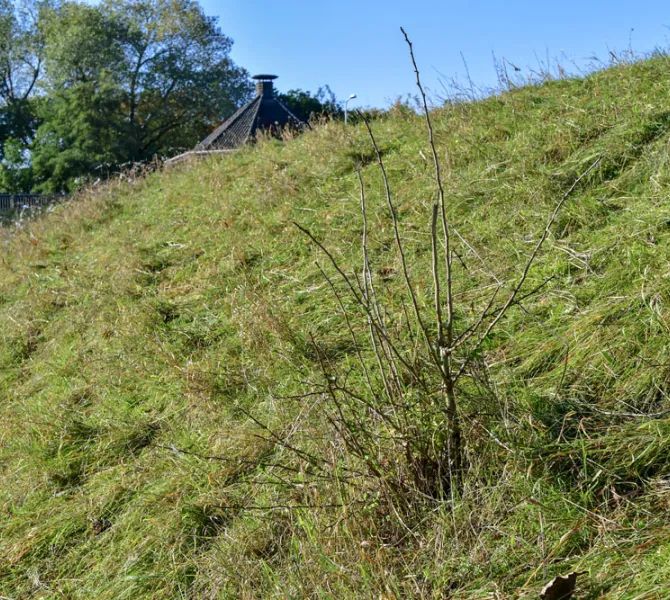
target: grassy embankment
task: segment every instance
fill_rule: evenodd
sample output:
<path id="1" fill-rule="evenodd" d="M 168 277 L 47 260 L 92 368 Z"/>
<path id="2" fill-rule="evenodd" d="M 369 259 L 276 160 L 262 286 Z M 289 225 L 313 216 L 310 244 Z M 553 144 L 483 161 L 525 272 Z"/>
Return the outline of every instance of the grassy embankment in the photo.
<path id="1" fill-rule="evenodd" d="M 314 261 L 327 262 L 291 221 L 306 225 L 350 271 L 360 268 L 361 219 L 356 164 L 362 162 L 368 196 L 370 252 L 388 311 L 400 313 L 403 288 L 379 171 L 364 128 L 328 124 L 285 144 L 268 141 L 233 156 L 193 164 L 87 194 L 16 233 L 0 232 L 0 596 L 11 598 L 534 598 L 548 577 L 582 568 L 578 597 L 637 600 L 670 597 L 670 419 L 668 414 L 670 315 L 670 61 L 662 57 L 631 66 L 611 68 L 582 80 L 559 81 L 437 111 L 433 114 L 450 218 L 502 280 L 513 283 L 558 198 L 600 153 L 602 165 L 578 187 L 560 215 L 524 290 L 555 277 L 508 314 L 476 360 L 478 379 L 463 382 L 460 407 L 468 458 L 462 489 L 451 499 L 409 498 L 414 510 L 398 515 L 373 478 L 355 475 L 360 469 L 326 419 L 327 401 L 320 393 L 322 356 L 345 369 L 355 367 L 354 351 L 338 304 Z M 435 190 L 423 119 L 397 108 L 372 124 L 386 161 L 419 302 L 431 311 L 430 216 Z M 456 272 L 459 306 L 481 306 L 486 276 L 472 252 L 460 244 Z M 328 460 L 329 469 L 315 469 L 302 452 Z"/>

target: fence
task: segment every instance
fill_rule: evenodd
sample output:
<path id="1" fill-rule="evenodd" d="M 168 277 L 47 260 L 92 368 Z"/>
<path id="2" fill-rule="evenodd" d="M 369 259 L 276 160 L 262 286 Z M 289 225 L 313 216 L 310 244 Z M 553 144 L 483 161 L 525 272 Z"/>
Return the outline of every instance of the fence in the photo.
<path id="1" fill-rule="evenodd" d="M 0 212 L 19 211 L 25 208 L 44 207 L 65 198 L 65 194 L 0 194 Z"/>

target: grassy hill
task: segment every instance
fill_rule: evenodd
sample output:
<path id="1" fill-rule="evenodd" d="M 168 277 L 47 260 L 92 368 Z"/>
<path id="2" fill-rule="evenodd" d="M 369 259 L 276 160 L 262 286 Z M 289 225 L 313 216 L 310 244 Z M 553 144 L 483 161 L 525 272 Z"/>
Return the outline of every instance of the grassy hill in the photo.
<path id="1" fill-rule="evenodd" d="M 407 406 L 432 406 L 438 384 L 412 315 L 379 166 L 365 128 L 329 123 L 284 144 L 269 139 L 234 155 L 186 165 L 89 191 L 39 221 L 0 233 L 0 596 L 15 599 L 394 598 L 533 599 L 553 576 L 579 569 L 578 599 L 661 599 L 670 596 L 670 153 L 670 60 L 662 56 L 633 65 L 614 67 L 580 80 L 556 81 L 438 110 L 432 113 L 449 217 L 468 244 L 455 237 L 454 280 L 457 326 L 464 331 L 486 306 L 496 278 L 508 289 L 513 287 L 558 201 L 597 157 L 603 158 L 567 199 L 515 303 L 481 347 L 476 347 L 458 391 L 465 460 L 461 481 L 436 495 L 410 482 L 411 461 L 394 450 L 374 405 L 382 381 L 373 346 L 351 341 L 365 339 L 368 324 L 330 261 L 292 221 L 310 230 L 351 278 L 361 272 L 363 223 L 357 165 L 367 197 L 367 245 L 380 301 L 404 360 L 421 373 L 420 381 L 399 373 L 401 404 L 390 409 L 420 438 L 439 438 L 442 422 L 421 422 Z M 437 190 L 424 119 L 398 106 L 371 124 L 386 166 L 417 303 L 432 333 L 431 213 Z M 379 431 L 375 457 L 356 456 L 355 440 Z M 334 384 L 352 391 L 339 406 L 328 393 Z"/>

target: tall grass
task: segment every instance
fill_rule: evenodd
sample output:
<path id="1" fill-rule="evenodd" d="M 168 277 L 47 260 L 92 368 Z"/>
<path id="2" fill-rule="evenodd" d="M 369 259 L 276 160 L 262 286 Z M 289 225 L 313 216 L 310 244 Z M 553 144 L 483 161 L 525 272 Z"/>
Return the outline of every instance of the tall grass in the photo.
<path id="1" fill-rule="evenodd" d="M 367 389 L 362 363 L 373 373 L 378 361 L 369 346 L 360 360 L 343 312 L 356 309 L 332 276 L 340 302 L 315 262 L 332 275 L 317 247 L 291 223 L 298 222 L 320 241 L 346 273 L 360 273 L 362 224 L 359 167 L 366 191 L 368 257 L 390 335 L 406 344 L 406 355 L 427 369 L 418 328 L 406 326 L 407 292 L 382 176 L 365 127 L 328 123 L 283 144 L 268 139 L 233 156 L 199 162 L 92 191 L 19 229 L 0 233 L 0 594 L 12 598 L 533 598 L 553 575 L 586 569 L 578 584 L 579 598 L 664 598 L 668 572 L 667 350 L 668 182 L 667 58 L 660 56 L 648 61 L 617 66 L 582 79 L 554 81 L 470 103 L 457 103 L 431 112 L 449 223 L 469 236 L 454 256 L 455 326 L 467 329 L 468 317 L 486 307 L 493 289 L 487 264 L 502 282 L 517 281 L 558 199 L 601 154 L 601 167 L 584 178 L 555 222 L 524 285 L 533 293 L 512 309 L 472 357 L 459 393 L 465 476 L 455 496 L 433 497 L 414 485 L 402 511 L 333 427 L 323 368 L 349 389 Z M 434 307 L 431 218 L 435 192 L 434 170 L 422 117 L 398 106 L 372 124 L 393 196 L 410 279 L 421 311 Z M 390 472 L 403 472 L 400 454 L 381 457 Z M 351 324 L 357 336 L 368 333 L 365 318 Z M 358 419 L 379 419 L 362 404 Z M 418 432 L 436 425 L 416 422 Z"/>

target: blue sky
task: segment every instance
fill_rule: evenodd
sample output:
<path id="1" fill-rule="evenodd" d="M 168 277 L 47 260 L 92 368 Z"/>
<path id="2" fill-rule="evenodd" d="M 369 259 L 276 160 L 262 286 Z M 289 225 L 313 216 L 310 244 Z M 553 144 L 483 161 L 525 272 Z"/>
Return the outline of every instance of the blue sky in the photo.
<path id="1" fill-rule="evenodd" d="M 363 0 L 359 2 L 311 0 L 200 0 L 206 13 L 219 16 L 221 29 L 235 41 L 232 58 L 252 73 L 269 72 L 281 76 L 276 85 L 283 90 L 298 88 L 312 91 L 328 83 L 340 99 L 356 93 L 359 98 L 350 105 L 384 107 L 399 96 L 415 92 L 413 74 L 399 26 L 403 26 L 412 38 L 422 74 L 436 97 L 442 92 L 440 73 L 447 77 L 457 76 L 467 86 L 462 53 L 473 81 L 484 88 L 496 83 L 492 53 L 521 67 L 538 69 L 538 61 L 557 58 L 572 70 L 571 60 L 583 67 L 594 54 L 605 59 L 609 49 L 620 51 L 628 48 L 630 39 L 634 50 L 643 52 L 670 45 L 670 5 L 661 1 L 577 0 L 524 2 L 514 1 Z"/>

